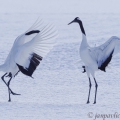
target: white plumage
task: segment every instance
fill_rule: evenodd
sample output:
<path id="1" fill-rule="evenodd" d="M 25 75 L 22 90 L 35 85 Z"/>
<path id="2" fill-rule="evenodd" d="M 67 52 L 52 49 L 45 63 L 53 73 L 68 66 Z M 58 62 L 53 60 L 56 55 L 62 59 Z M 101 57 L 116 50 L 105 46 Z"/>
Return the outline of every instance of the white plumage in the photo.
<path id="1" fill-rule="evenodd" d="M 82 72 L 86 72 L 89 79 L 89 91 L 87 103 L 89 103 L 89 100 L 91 88 L 92 84 L 91 85 L 90 74 L 91 74 L 94 79 L 95 83 L 95 88 L 96 86 L 95 93 L 94 105 L 96 102 L 97 89 L 98 85 L 95 78 L 95 71 L 97 71 L 99 69 L 105 72 L 106 71 L 105 68 L 107 67 L 111 60 L 113 55 L 114 55 L 119 52 L 120 52 L 120 38 L 119 38 L 115 36 L 112 37 L 107 41 L 103 44 L 97 47 L 91 47 L 88 45 L 86 36 L 84 28 L 81 20 L 77 17 L 73 20 L 73 21 L 68 24 L 70 24 L 74 22 L 77 22 L 80 26 L 80 27 L 82 34 L 82 41 L 80 47 L 80 56 L 82 61 L 84 62 L 85 66 L 83 66 L 84 71 Z"/>
<path id="2" fill-rule="evenodd" d="M 6 60 L 5 60 L 4 64 L 0 65 L 0 70 L 5 72 L 5 74 L 1 77 L 4 82 L 8 87 L 9 95 L 9 101 L 11 101 L 10 95 L 11 93 L 14 95 L 19 95 L 13 92 L 12 91 L 9 86 L 10 84 L 11 79 L 20 71 L 24 74 L 29 76 L 32 77 L 32 75 L 36 68 L 39 64 L 43 57 L 45 57 L 50 50 L 52 49 L 56 42 L 57 32 L 54 26 L 49 24 L 45 24 L 42 20 L 37 20 L 26 32 L 17 37 Z M 10 79 L 8 83 L 5 82 L 4 77 L 10 77 Z"/>
<path id="3" fill-rule="evenodd" d="M 119 49 L 120 42 L 120 38 L 119 38 L 115 36 L 112 37 L 107 41 L 103 44 L 97 47 L 91 47 L 87 50 L 89 50 L 89 53 L 92 59 L 94 59 L 94 61 L 97 61 L 98 68 L 100 68 L 103 64 L 110 56 L 112 53 L 112 56 L 111 57 L 119 52 L 120 52 L 120 47 Z M 109 64 L 107 64 L 104 68 L 108 65 Z M 102 70 L 105 71 L 105 69 Z"/>

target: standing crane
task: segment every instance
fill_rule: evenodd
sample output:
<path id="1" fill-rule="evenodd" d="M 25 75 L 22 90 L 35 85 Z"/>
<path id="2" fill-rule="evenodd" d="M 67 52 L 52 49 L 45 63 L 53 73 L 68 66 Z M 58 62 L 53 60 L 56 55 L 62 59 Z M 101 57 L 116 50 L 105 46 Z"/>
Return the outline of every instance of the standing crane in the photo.
<path id="1" fill-rule="evenodd" d="M 52 49 L 56 42 L 57 32 L 52 24 L 47 24 L 43 22 L 44 21 L 38 19 L 27 31 L 16 38 L 9 54 L 4 63 L 5 64 L 0 65 L 0 70 L 6 73 L 1 77 L 1 78 L 7 87 L 8 87 L 9 99 L 8 101 L 10 102 L 11 100 L 11 94 L 14 95 L 21 95 L 16 93 L 15 93 L 11 90 L 10 85 L 11 80 L 19 73 L 17 72 L 21 72 L 25 75 L 32 77 L 33 72 L 35 71 L 37 67 L 40 63 L 41 60 L 46 56 L 48 52 Z M 8 82 L 5 81 L 4 77 L 9 77 L 9 78 Z"/>
<path id="2" fill-rule="evenodd" d="M 119 52 L 120 52 L 119 45 L 120 47 L 120 38 L 119 38 L 115 36 L 113 36 L 107 41 L 103 44 L 97 47 L 90 47 L 87 41 L 86 35 L 82 22 L 79 17 L 76 17 L 73 21 L 68 24 L 68 25 L 72 23 L 78 23 L 80 27 L 82 34 L 82 41 L 80 47 L 80 55 L 81 59 L 85 65 L 86 66 L 82 66 L 84 70 L 83 72 L 86 72 L 89 80 L 89 90 L 87 104 L 90 103 L 89 99 L 90 97 L 90 93 L 92 85 L 91 83 L 90 74 L 91 74 L 95 82 L 95 94 L 94 103 L 92 104 L 96 104 L 96 98 L 98 85 L 95 78 L 95 70 L 96 72 L 99 68 L 102 71 L 106 72 L 106 68 L 110 62 L 113 56 L 114 55 Z"/>

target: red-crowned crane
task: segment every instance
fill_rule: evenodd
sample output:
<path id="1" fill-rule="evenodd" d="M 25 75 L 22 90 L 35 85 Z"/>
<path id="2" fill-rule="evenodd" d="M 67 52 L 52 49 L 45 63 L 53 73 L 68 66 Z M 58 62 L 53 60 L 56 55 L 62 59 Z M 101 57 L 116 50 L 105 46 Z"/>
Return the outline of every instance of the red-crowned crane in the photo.
<path id="1" fill-rule="evenodd" d="M 46 56 L 48 52 L 52 49 L 56 42 L 57 32 L 55 29 L 55 27 L 53 25 L 44 23 L 43 21 L 38 19 L 27 31 L 16 38 L 9 54 L 6 60 L 5 60 L 4 64 L 0 65 L 0 70 L 6 73 L 1 77 L 1 78 L 8 88 L 9 98 L 8 102 L 9 101 L 10 103 L 11 99 L 10 94 L 16 95 L 20 95 L 13 92 L 10 87 L 10 83 L 11 79 L 15 77 L 18 73 L 19 71 L 28 76 L 32 77 L 33 72 L 35 71 L 37 66 L 39 65 L 41 60 Z M 5 81 L 4 77 L 8 77 L 10 78 L 8 82 Z"/>
<path id="2" fill-rule="evenodd" d="M 97 71 L 99 69 L 105 72 L 107 71 L 105 69 L 110 62 L 113 56 L 114 55 L 119 52 L 120 52 L 119 45 L 120 47 L 120 38 L 119 38 L 115 36 L 112 37 L 107 41 L 103 44 L 97 47 L 90 47 L 87 41 L 86 35 L 82 22 L 79 17 L 76 17 L 73 21 L 68 24 L 68 25 L 72 23 L 78 23 L 80 27 L 82 34 L 82 41 L 80 47 L 80 55 L 81 59 L 85 65 L 84 67 L 83 65 L 84 72 L 86 72 L 89 80 L 89 90 L 87 104 L 91 102 L 89 100 L 90 96 L 91 86 L 92 86 L 90 78 L 90 73 L 94 79 L 95 83 L 95 92 L 94 105 L 96 102 L 96 98 L 98 85 L 95 78 L 95 71 Z"/>

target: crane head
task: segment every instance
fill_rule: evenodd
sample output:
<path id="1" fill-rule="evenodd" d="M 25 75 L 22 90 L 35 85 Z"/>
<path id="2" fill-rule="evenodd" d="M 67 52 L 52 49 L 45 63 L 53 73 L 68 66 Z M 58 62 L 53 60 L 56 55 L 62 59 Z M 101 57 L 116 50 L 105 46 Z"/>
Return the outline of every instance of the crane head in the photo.
<path id="1" fill-rule="evenodd" d="M 74 22 L 76 22 L 80 21 L 81 22 L 80 18 L 78 17 L 75 18 L 75 19 L 68 24 L 69 25 Z"/>

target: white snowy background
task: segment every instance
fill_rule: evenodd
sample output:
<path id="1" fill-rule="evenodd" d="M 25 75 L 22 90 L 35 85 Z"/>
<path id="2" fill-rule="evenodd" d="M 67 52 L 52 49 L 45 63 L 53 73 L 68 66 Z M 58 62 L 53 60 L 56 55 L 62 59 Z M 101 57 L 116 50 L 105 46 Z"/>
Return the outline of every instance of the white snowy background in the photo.
<path id="1" fill-rule="evenodd" d="M 33 75 L 34 79 L 26 76 L 20 73 L 12 81 L 10 86 L 13 91 L 22 95 L 18 96 L 12 96 L 12 102 L 8 102 L 8 91 L 5 85 L 1 79 L 0 84 L 0 120 L 84 120 L 93 120 L 96 113 L 99 114 L 113 114 L 116 112 L 120 113 L 120 54 L 116 55 L 111 62 L 109 69 L 108 67 L 106 73 L 99 71 L 96 73 L 96 77 L 98 84 L 97 104 L 93 105 L 94 97 L 95 86 L 92 78 L 92 87 L 90 99 L 90 104 L 86 104 L 87 100 L 88 93 L 89 87 L 89 82 L 86 74 L 87 73 L 83 74 L 81 69 L 82 63 L 74 64 L 79 58 L 79 48 L 81 40 L 81 32 L 79 28 L 78 24 L 72 24 L 68 26 L 67 24 L 72 21 L 75 17 L 79 17 L 83 22 L 84 27 L 87 35 L 88 43 L 92 46 L 97 46 L 103 43 L 112 36 L 116 36 L 120 37 L 120 0 L 53 0 L 0 0 L 0 65 L 4 62 L 9 52 L 16 37 L 27 30 L 36 20 L 39 17 L 45 20 L 54 24 L 59 33 L 59 37 L 57 39 L 57 44 L 43 60 Z M 93 113 L 93 118 L 89 118 L 88 115 L 89 111 Z M 4 74 L 1 70 L 0 75 L 1 76 Z M 101 118 L 97 118 L 100 120 Z"/>

